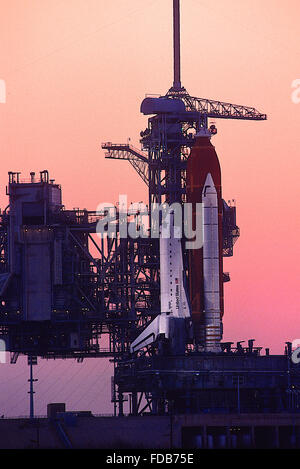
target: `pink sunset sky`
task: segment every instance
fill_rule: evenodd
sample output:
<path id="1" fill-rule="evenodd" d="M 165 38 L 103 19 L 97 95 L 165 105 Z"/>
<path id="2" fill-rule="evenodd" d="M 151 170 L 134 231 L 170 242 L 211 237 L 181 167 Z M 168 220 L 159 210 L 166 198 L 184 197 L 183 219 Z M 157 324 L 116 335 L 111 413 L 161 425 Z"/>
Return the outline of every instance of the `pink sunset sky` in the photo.
<path id="1" fill-rule="evenodd" d="M 0 78 L 6 82 L 6 104 L 0 104 L 0 146 L 1 152 L 0 205 L 3 209 L 7 204 L 5 193 L 8 170 L 21 171 L 25 178 L 32 171 L 49 170 L 51 176 L 62 185 L 64 205 L 68 208 L 79 207 L 94 210 L 100 202 L 115 202 L 120 194 L 127 194 L 129 201 L 147 201 L 146 186 L 128 163 L 105 160 L 100 145 L 103 141 L 126 142 L 129 136 L 134 146 L 139 146 L 139 132 L 147 127 L 147 120 L 138 110 L 146 93 L 164 94 L 172 84 L 172 0 L 116 0 L 112 2 L 101 0 L 0 0 Z M 225 259 L 225 270 L 230 272 L 232 281 L 225 285 L 224 339 L 235 341 L 256 338 L 256 345 L 270 348 L 272 353 L 283 353 L 284 341 L 300 338 L 299 300 L 300 258 L 299 246 L 300 232 L 299 212 L 300 186 L 300 105 L 292 101 L 292 82 L 300 76 L 299 24 L 300 6 L 298 0 L 214 0 L 181 0 L 182 82 L 191 95 L 251 106 L 268 115 L 266 122 L 217 120 L 218 133 L 213 140 L 222 166 L 223 198 L 236 200 L 238 224 L 242 232 L 233 258 Z M 36 412 L 44 415 L 47 402 L 66 401 L 68 409 L 84 409 L 96 412 L 110 412 L 110 377 L 113 366 L 106 360 L 97 359 L 80 364 L 70 361 L 41 362 L 36 369 Z M 0 365 L 0 414 L 15 415 L 28 413 L 27 379 L 28 371 L 26 362 L 22 357 L 16 365 Z"/>

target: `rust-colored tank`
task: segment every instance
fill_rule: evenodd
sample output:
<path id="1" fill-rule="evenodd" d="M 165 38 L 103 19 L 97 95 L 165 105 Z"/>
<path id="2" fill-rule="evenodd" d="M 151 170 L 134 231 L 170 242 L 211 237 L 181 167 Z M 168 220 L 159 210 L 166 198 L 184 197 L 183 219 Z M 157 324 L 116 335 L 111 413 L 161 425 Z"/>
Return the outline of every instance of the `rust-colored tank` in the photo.
<path id="1" fill-rule="evenodd" d="M 221 319 L 224 311 L 223 290 L 223 267 L 222 244 L 222 204 L 221 181 L 221 171 L 219 161 L 215 149 L 210 140 L 210 133 L 204 130 L 198 133 L 187 163 L 187 202 L 192 203 L 193 209 L 193 231 L 203 229 L 203 246 L 197 249 L 189 249 L 189 288 L 195 339 L 197 344 L 204 346 L 206 351 L 219 351 L 222 328 Z M 202 203 L 203 225 L 196 227 L 196 203 Z"/>

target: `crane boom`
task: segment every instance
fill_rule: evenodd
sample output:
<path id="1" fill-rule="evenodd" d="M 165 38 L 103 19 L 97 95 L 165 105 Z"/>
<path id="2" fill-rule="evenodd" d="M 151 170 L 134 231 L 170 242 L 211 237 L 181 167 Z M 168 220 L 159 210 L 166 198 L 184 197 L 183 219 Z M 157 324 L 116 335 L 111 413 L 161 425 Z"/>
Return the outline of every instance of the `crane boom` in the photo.
<path id="1" fill-rule="evenodd" d="M 104 157 L 108 159 L 128 160 L 133 167 L 139 175 L 148 186 L 149 183 L 149 174 L 148 159 L 147 155 L 143 153 L 129 144 L 114 144 L 110 142 L 101 144 L 101 148 L 107 150 L 107 152 Z"/>

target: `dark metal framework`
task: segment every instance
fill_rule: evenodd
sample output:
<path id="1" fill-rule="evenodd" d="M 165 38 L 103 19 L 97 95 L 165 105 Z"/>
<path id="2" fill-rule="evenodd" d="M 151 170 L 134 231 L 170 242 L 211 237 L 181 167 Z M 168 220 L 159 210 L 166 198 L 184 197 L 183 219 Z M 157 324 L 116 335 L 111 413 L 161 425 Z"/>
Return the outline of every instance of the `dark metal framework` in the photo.
<path id="1" fill-rule="evenodd" d="M 113 402 L 119 406 L 119 412 L 123 413 L 123 392 L 118 370 L 122 370 L 122 364 L 130 359 L 129 345 L 143 327 L 160 312 L 159 287 L 159 240 L 148 237 L 135 239 L 120 237 L 119 211 L 116 217 L 116 234 L 114 238 L 96 237 L 96 227 L 103 214 L 85 210 L 66 210 L 62 208 L 49 216 L 46 225 L 53 239 L 62 243 L 62 284 L 53 286 L 51 320 L 42 323 L 23 320 L 21 294 L 22 272 L 11 279 L 9 271 L 9 235 L 11 216 L 9 208 L 1 214 L 0 225 L 0 286 L 3 300 L 0 306 L 0 322 L 1 334 L 6 340 L 14 362 L 20 353 L 50 358 L 71 357 L 80 360 L 86 357 L 113 357 L 115 361 L 116 376 L 114 382 Z M 207 118 L 214 111 L 213 117 L 248 119 L 258 119 L 259 113 L 254 110 L 253 115 L 245 108 L 237 115 L 237 107 L 233 106 L 225 109 L 225 105 L 206 102 L 206 107 L 199 107 L 203 100 L 189 97 L 187 93 L 181 97 L 185 104 L 185 111 L 169 113 L 157 113 L 149 118 L 147 129 L 141 133 L 142 152 L 127 144 L 117 144 L 107 143 L 102 145 L 108 158 L 128 160 L 149 188 L 149 204 L 166 202 L 185 202 L 185 183 L 187 159 L 194 142 L 195 133 L 202 127 L 208 125 Z M 224 200 L 223 223 L 223 256 L 233 255 L 233 245 L 239 234 L 236 219 L 235 207 L 227 205 Z M 15 186 L 22 184 L 18 175 L 10 178 L 8 193 L 12 193 Z M 165 98 L 169 100 L 178 99 L 178 94 L 168 92 Z M 45 226 L 22 226 L 24 230 L 44 229 Z M 70 336 L 76 332 L 78 343 L 70 345 Z M 110 339 L 102 347 L 100 338 L 106 333 Z M 153 398 L 153 392 L 144 394 L 149 406 Z M 150 347 L 145 353 L 147 357 L 158 352 Z M 223 273 L 224 282 L 229 280 L 229 273 Z M 40 180 L 44 184 L 49 184 L 49 180 Z M 133 218 L 128 213 L 128 224 Z M 135 399 L 133 391 L 131 399 Z"/>
<path id="2" fill-rule="evenodd" d="M 116 206 L 115 237 L 97 237 L 96 232 L 97 223 L 108 214 L 82 210 L 65 210 L 63 206 L 47 215 L 42 223 L 21 224 L 17 237 L 17 256 L 22 258 L 27 240 L 44 234 L 48 242 L 61 246 L 61 280 L 52 282 L 51 317 L 46 321 L 31 321 L 25 317 L 22 291 L 24 279 L 24 267 L 21 262 L 17 272 L 11 270 L 12 239 L 14 191 L 20 186 L 33 191 L 37 182 L 21 183 L 19 173 L 10 173 L 8 191 L 11 205 L 0 215 L 0 330 L 14 363 L 20 353 L 49 358 L 75 358 L 80 361 L 87 357 L 110 357 L 114 359 L 115 372 L 112 384 L 112 399 L 116 413 L 123 414 L 127 393 L 130 399 L 130 413 L 137 415 L 147 412 L 155 414 L 219 411 L 252 412 L 298 410 L 300 403 L 299 395 L 300 385 L 299 370 L 291 361 L 291 347 L 289 343 L 283 356 L 260 355 L 260 348 L 254 347 L 252 339 L 245 348 L 239 342 L 234 349 L 231 343 L 222 344 L 222 352 L 213 355 L 196 352 L 191 344 L 187 344 L 184 356 L 165 356 L 164 349 L 154 345 L 132 356 L 129 352 L 130 343 L 139 333 L 160 311 L 159 258 L 159 240 L 150 236 L 133 238 L 120 236 L 120 213 Z M 150 115 L 147 128 L 141 134 L 141 151 L 128 144 L 114 144 L 109 142 L 102 145 L 108 159 L 128 160 L 149 188 L 148 205 L 178 202 L 183 204 L 186 200 L 186 164 L 197 132 L 204 129 L 216 134 L 216 127 L 208 119 L 233 119 L 257 121 L 265 120 L 266 116 L 254 108 L 190 96 L 180 82 L 179 16 L 175 10 L 176 33 L 174 39 L 176 45 L 173 87 L 155 103 L 163 103 L 162 107 L 151 112 L 142 106 L 144 114 Z M 223 202 L 223 256 L 233 256 L 233 245 L 239 236 L 235 205 Z M 52 184 L 44 170 L 38 183 L 44 189 Z M 126 224 L 140 222 L 127 213 Z M 54 270 L 57 259 L 53 248 L 51 265 Z M 223 272 L 223 281 L 229 281 L 229 273 Z M 101 341 L 103 335 L 109 336 L 104 347 Z M 188 273 L 187 255 L 184 251 L 185 267 Z M 179 9 L 179 0 L 174 0 L 175 9 Z M 149 213 L 149 227 L 152 220 Z"/>
<path id="3" fill-rule="evenodd" d="M 0 283 L 2 279 L 2 301 L 0 305 L 0 318 L 1 335 L 7 342 L 8 349 L 15 353 L 23 353 L 48 357 L 65 357 L 112 356 L 128 351 L 129 344 L 132 339 L 132 327 L 138 322 L 143 326 L 144 316 L 150 318 L 159 311 L 158 298 L 158 279 L 157 275 L 158 251 L 157 240 L 142 239 L 121 239 L 118 235 L 114 238 L 100 239 L 95 235 L 97 221 L 102 217 L 95 212 L 62 210 L 48 221 L 47 228 L 55 238 L 62 241 L 62 252 L 63 278 L 60 285 L 54 285 L 53 292 L 51 321 L 34 322 L 25 320 L 20 292 L 22 280 L 22 272 L 11 279 L 9 285 L 4 288 L 10 274 L 8 267 L 9 250 L 8 239 L 10 215 L 8 211 L 1 215 L 1 240 Z M 101 348 L 100 343 L 100 335 L 110 333 L 109 347 Z M 68 341 L 68 335 L 71 331 L 78 334 L 79 342 L 72 347 Z M 23 228 L 27 230 L 41 230 L 42 226 Z"/>

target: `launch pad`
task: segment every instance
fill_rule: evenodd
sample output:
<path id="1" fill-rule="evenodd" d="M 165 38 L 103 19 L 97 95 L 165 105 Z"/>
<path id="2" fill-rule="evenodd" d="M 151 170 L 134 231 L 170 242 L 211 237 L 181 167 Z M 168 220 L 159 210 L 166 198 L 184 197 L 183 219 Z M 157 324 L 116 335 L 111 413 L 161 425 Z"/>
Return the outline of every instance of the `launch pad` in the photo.
<path id="1" fill-rule="evenodd" d="M 260 348 L 253 347 L 253 342 L 249 341 L 248 347 L 226 350 L 219 354 L 205 354 L 193 353 L 180 357 L 161 356 L 147 357 L 120 362 L 116 370 L 115 377 L 119 392 L 123 396 L 129 393 L 130 397 L 130 415 L 152 415 L 213 414 L 244 414 L 298 412 L 300 403 L 299 397 L 300 376 L 298 367 L 292 364 L 288 348 L 283 355 L 260 355 Z"/>
<path id="2" fill-rule="evenodd" d="M 159 236 L 121 237 L 120 232 L 125 215 L 115 206 L 115 236 L 98 236 L 99 223 L 104 225 L 110 211 L 66 210 L 61 199 L 61 187 L 43 170 L 38 178 L 31 172 L 29 181 L 22 181 L 19 173 L 10 172 L 7 192 L 10 206 L 1 213 L 0 238 L 0 332 L 14 363 L 19 354 L 47 358 L 74 358 L 80 361 L 89 357 L 112 357 L 115 366 L 112 393 L 115 414 L 170 416 L 179 414 L 230 413 L 244 414 L 297 412 L 299 408 L 300 368 L 291 361 L 291 345 L 287 343 L 284 355 L 270 355 L 268 348 L 264 352 L 250 339 L 246 345 L 222 342 L 223 284 L 230 280 L 229 273 L 223 271 L 223 257 L 232 256 L 234 245 L 240 234 L 236 219 L 236 207 L 222 199 L 221 171 L 217 155 L 211 141 L 217 130 L 211 119 L 264 121 L 267 117 L 254 108 L 190 96 L 180 80 L 180 35 L 179 0 L 174 0 L 174 84 L 164 96 L 145 98 L 141 104 L 141 113 L 149 117 L 147 128 L 141 132 L 141 150 L 127 144 L 103 143 L 107 159 L 128 160 L 149 188 L 148 206 L 156 205 L 191 204 L 193 226 L 196 219 L 196 203 L 202 204 L 203 244 L 196 249 L 186 249 L 187 238 L 176 239 L 175 216 L 171 209 L 167 223 L 171 234 L 168 240 L 163 238 L 163 216 L 159 220 Z M 140 222 L 140 212 L 125 211 L 126 230 L 133 225 L 136 229 Z M 106 347 L 102 346 L 101 338 L 106 334 L 108 338 Z M 149 213 L 149 227 L 154 222 Z M 129 409 L 123 409 L 126 401 Z"/>

